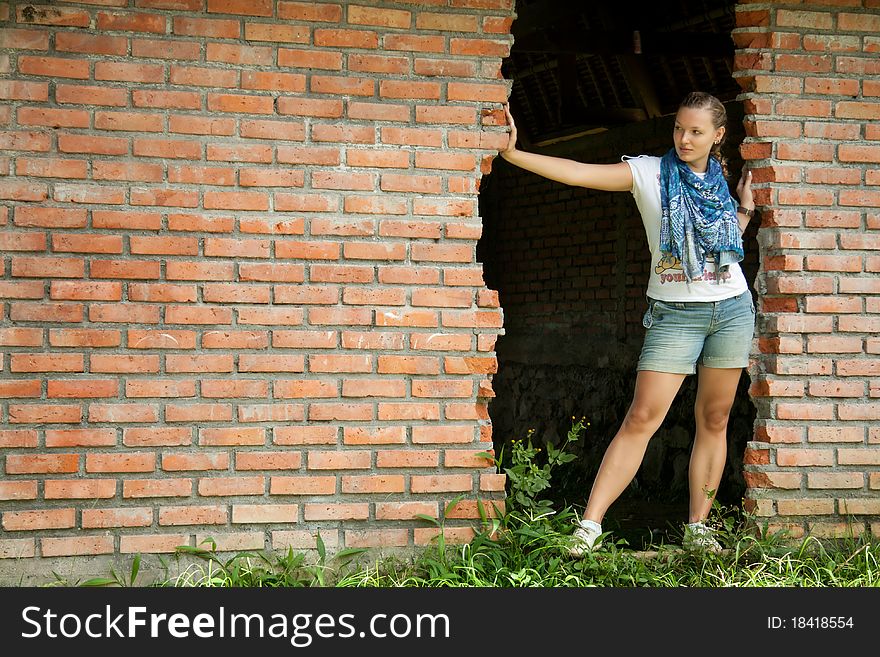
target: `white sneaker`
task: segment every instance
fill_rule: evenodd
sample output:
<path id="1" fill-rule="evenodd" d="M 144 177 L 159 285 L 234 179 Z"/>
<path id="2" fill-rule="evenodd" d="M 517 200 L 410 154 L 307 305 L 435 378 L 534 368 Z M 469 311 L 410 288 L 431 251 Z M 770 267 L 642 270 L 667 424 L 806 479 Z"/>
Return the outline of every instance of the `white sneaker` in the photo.
<path id="1" fill-rule="evenodd" d="M 572 544 L 569 550 L 569 554 L 573 557 L 578 558 L 582 557 L 585 553 L 599 547 L 602 541 L 598 540 L 603 531 L 600 524 L 590 520 L 580 520 L 575 530 L 572 535 Z"/>
<path id="2" fill-rule="evenodd" d="M 707 526 L 702 522 L 685 524 L 683 542 L 683 546 L 686 550 L 695 551 L 702 551 L 716 553 L 722 552 L 722 547 L 714 537 L 714 533 L 712 529 Z"/>

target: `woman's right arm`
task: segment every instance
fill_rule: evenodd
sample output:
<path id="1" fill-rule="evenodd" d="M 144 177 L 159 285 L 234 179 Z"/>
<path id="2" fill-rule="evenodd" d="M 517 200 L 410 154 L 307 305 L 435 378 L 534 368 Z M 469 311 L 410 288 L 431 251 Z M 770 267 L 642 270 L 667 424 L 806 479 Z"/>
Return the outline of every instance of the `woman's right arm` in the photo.
<path id="1" fill-rule="evenodd" d="M 510 133 L 507 148 L 499 153 L 505 160 L 519 167 L 560 183 L 605 191 L 632 191 L 633 181 L 630 166 L 624 162 L 612 164 L 587 164 L 568 159 L 521 151 L 516 148 L 516 128 L 507 103 L 504 108 L 510 128 Z"/>

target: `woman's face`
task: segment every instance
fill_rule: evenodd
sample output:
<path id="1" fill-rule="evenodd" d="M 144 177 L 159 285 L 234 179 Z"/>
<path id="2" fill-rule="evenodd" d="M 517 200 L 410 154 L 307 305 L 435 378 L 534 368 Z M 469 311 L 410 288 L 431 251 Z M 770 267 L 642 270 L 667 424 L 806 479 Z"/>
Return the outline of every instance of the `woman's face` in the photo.
<path id="1" fill-rule="evenodd" d="M 712 122 L 712 113 L 707 109 L 700 109 L 683 107 L 677 111 L 674 127 L 674 145 L 679 158 L 686 163 L 694 171 L 700 173 L 707 171 L 708 157 L 715 142 L 720 140 L 724 133 L 724 127 L 716 129 Z"/>

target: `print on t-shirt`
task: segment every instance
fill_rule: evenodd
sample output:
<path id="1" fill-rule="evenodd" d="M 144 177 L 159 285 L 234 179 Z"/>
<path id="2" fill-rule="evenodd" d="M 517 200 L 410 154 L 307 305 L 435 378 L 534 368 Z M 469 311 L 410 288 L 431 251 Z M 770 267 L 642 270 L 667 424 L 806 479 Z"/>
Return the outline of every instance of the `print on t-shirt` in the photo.
<path id="1" fill-rule="evenodd" d="M 637 157 L 623 157 L 629 165 L 633 175 L 632 193 L 642 219 L 650 255 L 649 277 L 646 295 L 653 299 L 670 302 L 699 301 L 716 301 L 735 296 L 747 290 L 747 283 L 738 262 L 732 263 L 718 276 L 715 260 L 709 257 L 703 275 L 688 282 L 678 259 L 670 254 L 662 252 L 659 247 L 662 210 L 659 179 L 661 157 L 644 155 Z"/>
<path id="2" fill-rule="evenodd" d="M 665 254 L 660 257 L 654 269 L 654 273 L 658 276 L 660 284 L 685 281 L 680 259 L 670 254 Z M 714 265 L 715 260 L 713 255 L 707 253 L 706 264 L 706 269 L 702 275 L 693 279 L 693 281 L 715 281 L 717 277 L 716 271 L 710 271 L 710 265 Z M 728 281 L 732 276 L 730 271 L 725 271 L 721 273 L 721 281 Z"/>

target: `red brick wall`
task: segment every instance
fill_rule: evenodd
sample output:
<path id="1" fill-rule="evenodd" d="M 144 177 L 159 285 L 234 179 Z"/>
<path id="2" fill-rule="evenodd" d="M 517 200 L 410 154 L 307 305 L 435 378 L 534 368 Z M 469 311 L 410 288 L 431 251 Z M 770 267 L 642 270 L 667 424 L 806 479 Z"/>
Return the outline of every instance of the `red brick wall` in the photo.
<path id="1" fill-rule="evenodd" d="M 829 536 L 869 530 L 880 534 L 880 341 L 880 231 L 880 0 L 808 1 L 802 3 L 740 4 L 737 8 L 735 76 L 744 90 L 747 137 L 741 152 L 755 166 L 756 198 L 764 219 L 761 231 L 762 259 L 757 284 L 760 295 L 759 325 L 761 359 L 751 390 L 760 409 L 756 437 L 746 455 L 749 505 L 774 528 L 789 528 L 793 535 Z"/>
<path id="2" fill-rule="evenodd" d="M 475 500 L 503 497 L 504 478 L 474 453 L 492 448 L 487 409 L 502 317 L 495 293 L 486 288 L 474 249 L 481 232 L 476 196 L 480 177 L 505 139 L 499 107 L 509 91 L 499 69 L 511 43 L 512 0 L 363 1 L 203 0 L 88 0 L 45 3 L 0 2 L 0 123 L 0 217 L 3 278 L 0 282 L 0 556 L 33 558 L 163 552 L 213 536 L 221 550 L 313 547 L 316 530 L 329 547 L 423 545 L 438 533 L 415 513 L 444 519 L 450 540 L 466 540 L 478 515 Z M 465 501 L 445 514 L 446 503 L 461 493 Z"/>

